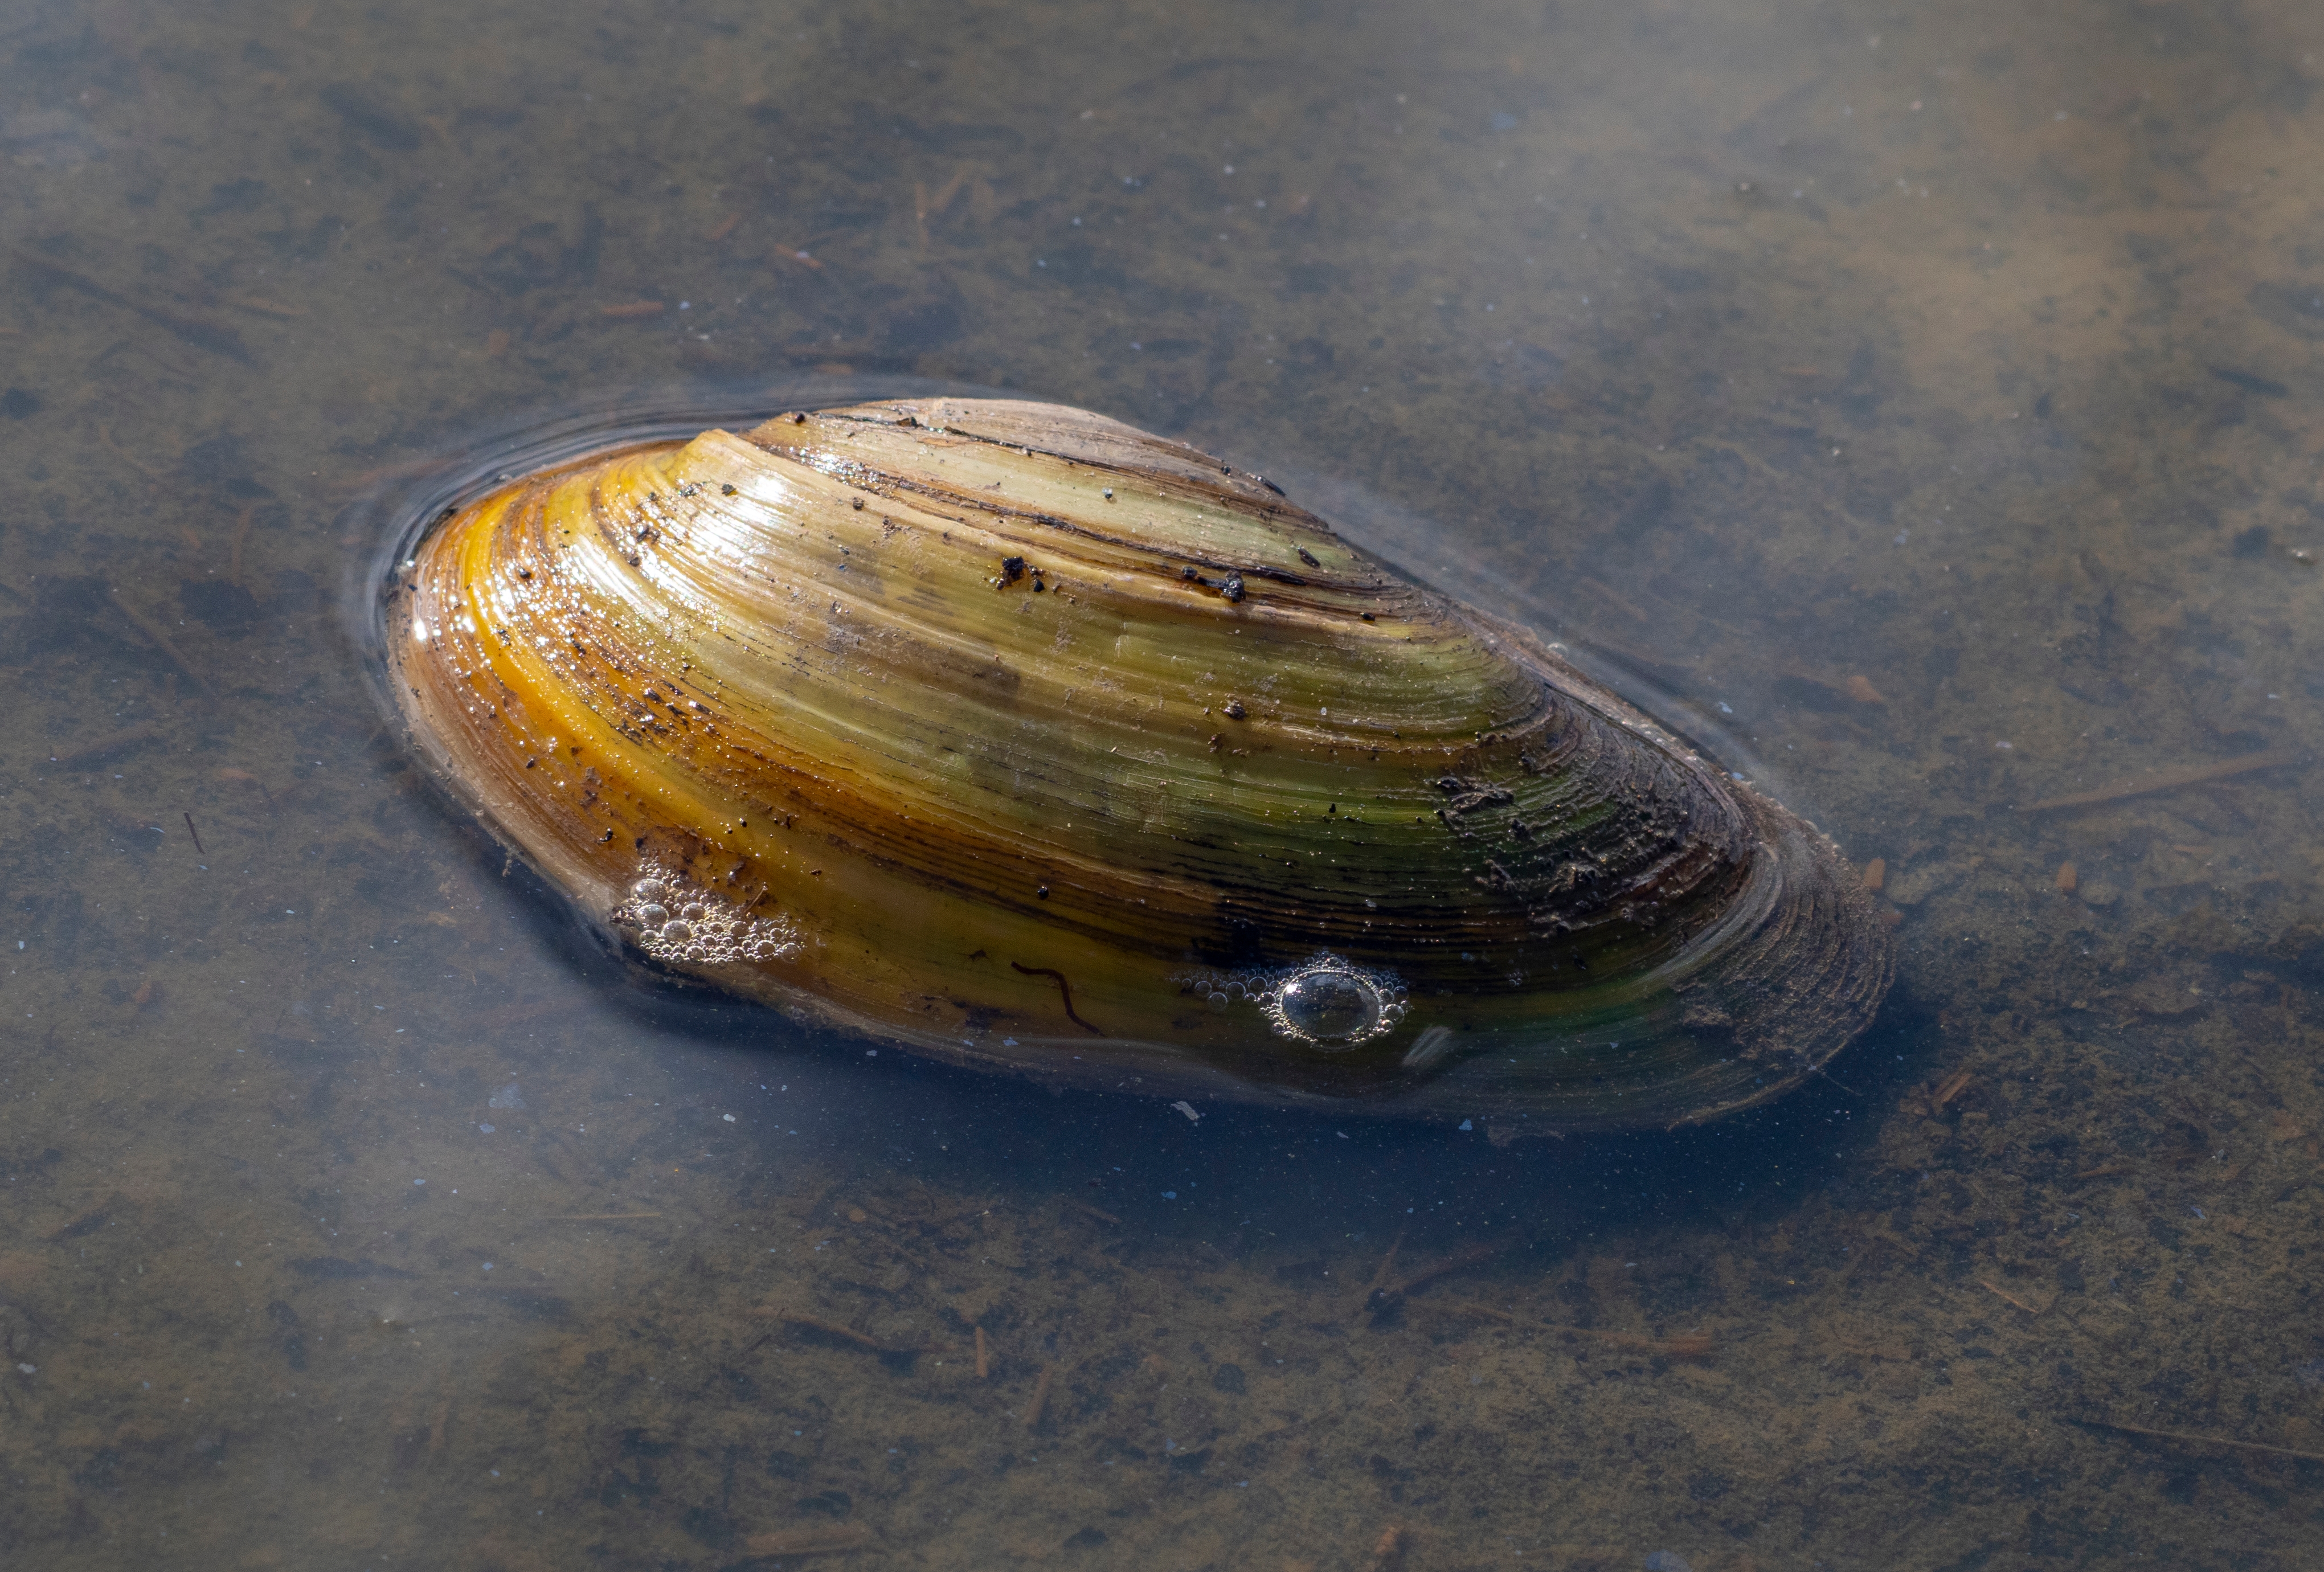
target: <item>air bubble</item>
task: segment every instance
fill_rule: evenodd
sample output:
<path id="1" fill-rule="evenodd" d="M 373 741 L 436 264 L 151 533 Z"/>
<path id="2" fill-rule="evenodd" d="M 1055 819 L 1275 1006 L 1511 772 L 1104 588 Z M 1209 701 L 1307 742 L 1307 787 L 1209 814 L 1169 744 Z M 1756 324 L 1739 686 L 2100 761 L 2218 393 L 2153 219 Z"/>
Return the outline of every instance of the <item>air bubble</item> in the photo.
<path id="1" fill-rule="evenodd" d="M 1277 1002 L 1281 1019 L 1297 1034 L 1321 1044 L 1349 1045 L 1372 1035 L 1380 1024 L 1384 1004 L 1377 988 L 1362 976 L 1335 969 L 1321 969 L 1296 976 L 1285 984 Z"/>
<path id="2" fill-rule="evenodd" d="M 1305 962 L 1278 970 L 1228 974 L 1198 971 L 1176 979 L 1214 1011 L 1230 1015 L 1246 1003 L 1255 1005 L 1276 1034 L 1326 1053 L 1342 1052 L 1383 1035 L 1403 1023 L 1407 1012 L 1405 988 L 1391 972 L 1370 970 L 1329 952 L 1319 952 Z"/>
<path id="3" fill-rule="evenodd" d="M 796 925 L 782 916 L 760 917 L 685 876 L 649 862 L 630 886 L 631 897 L 611 914 L 616 925 L 632 932 L 637 947 L 653 959 L 671 964 L 706 966 L 779 961 L 798 951 Z"/>

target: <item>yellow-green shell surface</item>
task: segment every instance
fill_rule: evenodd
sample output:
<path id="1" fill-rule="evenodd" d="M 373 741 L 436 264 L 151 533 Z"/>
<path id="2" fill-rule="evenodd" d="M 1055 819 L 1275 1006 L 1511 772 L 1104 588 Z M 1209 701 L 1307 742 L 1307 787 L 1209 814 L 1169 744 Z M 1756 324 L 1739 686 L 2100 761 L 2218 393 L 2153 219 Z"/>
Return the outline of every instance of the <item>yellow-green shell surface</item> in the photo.
<path id="1" fill-rule="evenodd" d="M 1528 638 L 1411 583 L 1255 477 L 1100 416 L 1031 402 L 935 400 L 780 416 L 752 430 L 617 450 L 500 486 L 433 528 L 391 588 L 387 643 L 394 692 L 417 745 L 499 836 L 656 964 L 932 1055 L 1091 1083 L 1505 1121 L 1536 1131 L 1696 1120 L 1771 1096 L 1837 1053 L 1868 1020 L 1892 970 L 1887 933 L 1834 847 L 1811 826 L 1698 757 Z"/>

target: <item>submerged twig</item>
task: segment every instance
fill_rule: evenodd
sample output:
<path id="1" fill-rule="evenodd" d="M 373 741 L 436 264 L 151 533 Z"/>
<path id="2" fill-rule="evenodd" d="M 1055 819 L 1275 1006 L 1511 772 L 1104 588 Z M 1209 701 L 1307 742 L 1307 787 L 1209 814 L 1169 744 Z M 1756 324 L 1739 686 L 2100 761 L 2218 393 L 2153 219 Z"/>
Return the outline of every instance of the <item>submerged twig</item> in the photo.
<path id="1" fill-rule="evenodd" d="M 2016 1308 L 2029 1314 L 2037 1315 L 2042 1314 L 2042 1310 L 2015 1297 L 1988 1280 L 1979 1279 L 1979 1285 Z"/>
<path id="2" fill-rule="evenodd" d="M 1373 1297 L 1384 1300 L 1401 1298 L 1442 1278 L 1481 1263 L 1501 1253 L 1507 1247 L 1501 1244 L 1487 1243 L 1474 1246 L 1443 1258 L 1398 1282 L 1373 1290 Z"/>
<path id="3" fill-rule="evenodd" d="M 844 1553 L 877 1548 L 872 1530 L 861 1523 L 840 1523 L 791 1528 L 747 1536 L 742 1548 L 752 1557 L 798 1557 Z"/>
<path id="4" fill-rule="evenodd" d="M 177 648 L 161 625 L 137 609 L 115 587 L 108 587 L 107 593 L 114 604 L 134 626 L 172 662 L 208 696 L 214 700 L 219 695 L 208 680 Z"/>
<path id="5" fill-rule="evenodd" d="M 778 1310 L 761 1309 L 752 1313 L 772 1316 L 783 1325 L 818 1335 L 890 1360 L 907 1360 L 935 1348 L 932 1345 L 889 1345 L 844 1324 L 800 1313 Z"/>
<path id="6" fill-rule="evenodd" d="M 1707 1356 L 1716 1345 L 1712 1335 L 1700 1331 L 1657 1338 L 1649 1335 L 1545 1324 L 1545 1329 L 1596 1340 L 1612 1347 L 1681 1359 L 1694 1359 Z"/>
<path id="7" fill-rule="evenodd" d="M 1524 1326 L 1522 1319 L 1509 1312 L 1472 1301 L 1436 1300 L 1429 1302 L 1429 1309 L 1440 1314 L 1473 1317 L 1511 1326 Z"/>
<path id="8" fill-rule="evenodd" d="M 1392 1522 L 1385 1527 L 1373 1544 L 1368 1572 L 1385 1572 L 1402 1564 L 1411 1538 L 1403 1524 Z"/>
<path id="9" fill-rule="evenodd" d="M 2293 750 L 2277 749 L 2202 765 L 2186 766 L 2118 781 L 2089 790 L 2043 799 L 2024 806 L 2020 811 L 2028 814 L 2103 804 L 2217 780 L 2294 762 L 2298 756 Z"/>
<path id="10" fill-rule="evenodd" d="M 2061 1422 L 2146 1437 L 2274 1455 L 2324 1463 L 2324 1454 L 2222 1437 L 2152 1428 L 2094 1419 L 2067 1417 Z"/>
<path id="11" fill-rule="evenodd" d="M 164 729 L 157 723 L 147 723 L 130 728 L 109 738 L 61 754 L 52 754 L 47 762 L 68 767 L 98 760 L 122 749 L 161 735 Z"/>
<path id="12" fill-rule="evenodd" d="M 237 587 L 244 587 L 243 575 L 244 548 L 254 518 L 255 504 L 244 506 L 238 517 L 230 548 L 229 582 Z"/>
<path id="13" fill-rule="evenodd" d="M 1024 1412 L 1023 1422 L 1025 1428 L 1029 1430 L 1038 1426 L 1042 1416 L 1051 1387 L 1055 1368 L 1054 1365 L 1045 1363 L 1040 1370 Z"/>
<path id="14" fill-rule="evenodd" d="M 248 364 L 255 363 L 235 329 L 209 319 L 181 314 L 124 295 L 70 268 L 20 246 L 14 252 L 20 262 L 56 281 L 103 302 L 134 313 L 190 345 Z"/>

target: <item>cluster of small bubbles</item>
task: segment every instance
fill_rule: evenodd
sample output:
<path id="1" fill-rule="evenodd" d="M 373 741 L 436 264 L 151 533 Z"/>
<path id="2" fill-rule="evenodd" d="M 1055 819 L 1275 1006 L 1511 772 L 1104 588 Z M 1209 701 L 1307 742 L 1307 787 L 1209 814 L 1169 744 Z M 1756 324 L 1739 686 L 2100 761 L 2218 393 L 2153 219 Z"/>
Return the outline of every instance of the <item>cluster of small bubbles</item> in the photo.
<path id="1" fill-rule="evenodd" d="M 1398 1025 L 1407 1011 L 1404 988 L 1391 975 L 1361 968 L 1327 952 L 1294 967 L 1263 972 L 1191 974 L 1179 979 L 1186 991 L 1204 1000 L 1213 1011 L 1224 1012 L 1241 1003 L 1258 1007 L 1277 1034 L 1305 1043 L 1323 1052 L 1341 1052 L 1377 1037 Z"/>
<path id="2" fill-rule="evenodd" d="M 612 916 L 646 954 L 668 963 L 700 966 L 780 960 L 800 949 L 793 926 L 784 919 L 757 917 L 680 873 L 653 863 L 645 864 Z"/>

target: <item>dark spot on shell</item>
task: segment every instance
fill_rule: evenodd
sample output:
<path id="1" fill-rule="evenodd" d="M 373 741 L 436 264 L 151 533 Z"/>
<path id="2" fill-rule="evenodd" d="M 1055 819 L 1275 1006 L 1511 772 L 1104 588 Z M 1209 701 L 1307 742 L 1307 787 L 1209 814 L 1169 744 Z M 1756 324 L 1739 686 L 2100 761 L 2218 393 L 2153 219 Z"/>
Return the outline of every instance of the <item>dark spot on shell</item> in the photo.
<path id="1" fill-rule="evenodd" d="M 1239 720 L 1244 718 L 1247 712 L 1245 707 L 1239 699 L 1230 699 L 1223 707 L 1223 712 L 1228 718 Z"/>
<path id="2" fill-rule="evenodd" d="M 1230 575 L 1224 581 L 1221 587 L 1222 595 L 1231 602 L 1239 602 L 1244 596 L 1244 583 L 1239 575 Z"/>
<path id="3" fill-rule="evenodd" d="M 1312 567 L 1321 567 L 1320 560 L 1304 547 L 1297 547 L 1296 554 L 1303 563 Z"/>

